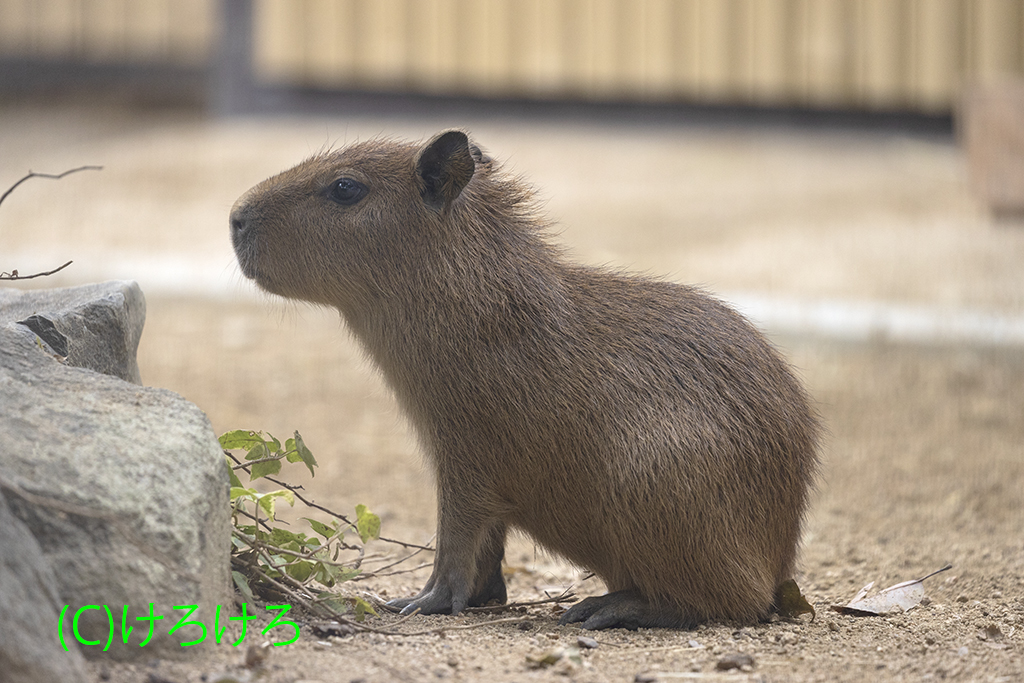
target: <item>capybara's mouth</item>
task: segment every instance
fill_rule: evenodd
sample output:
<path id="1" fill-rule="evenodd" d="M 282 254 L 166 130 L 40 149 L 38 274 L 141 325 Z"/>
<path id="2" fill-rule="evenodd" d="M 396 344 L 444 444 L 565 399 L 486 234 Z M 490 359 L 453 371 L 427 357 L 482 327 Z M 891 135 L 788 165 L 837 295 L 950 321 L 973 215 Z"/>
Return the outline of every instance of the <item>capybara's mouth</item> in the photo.
<path id="1" fill-rule="evenodd" d="M 257 258 L 250 256 L 243 257 L 239 256 L 237 259 L 242 273 L 246 278 L 256 283 L 258 287 L 270 293 L 277 294 L 281 294 L 280 289 L 275 284 L 272 277 L 269 276 L 267 272 L 259 268 L 256 262 Z"/>
<path id="2" fill-rule="evenodd" d="M 260 275 L 260 271 L 257 265 L 258 258 L 255 253 L 255 249 L 251 240 L 233 239 L 233 245 L 237 261 L 244 276 L 249 279 L 258 281 L 261 279 Z"/>

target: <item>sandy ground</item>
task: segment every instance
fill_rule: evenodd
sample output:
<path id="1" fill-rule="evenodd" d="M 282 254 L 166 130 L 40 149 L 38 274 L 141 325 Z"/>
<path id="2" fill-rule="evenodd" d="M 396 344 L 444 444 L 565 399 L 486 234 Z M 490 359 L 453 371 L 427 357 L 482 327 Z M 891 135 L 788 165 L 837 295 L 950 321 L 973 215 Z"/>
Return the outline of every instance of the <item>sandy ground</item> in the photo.
<path id="1" fill-rule="evenodd" d="M 222 673 L 264 681 L 516 681 L 570 678 L 581 681 L 684 680 L 1023 680 L 1024 663 L 1024 333 L 1024 226 L 992 222 L 969 193 L 963 156 L 951 140 L 882 133 L 707 125 L 461 117 L 457 120 L 425 120 L 404 116 L 207 120 L 196 112 L 8 103 L 0 106 L 0 186 L 7 187 L 28 170 L 54 172 L 84 164 L 103 164 L 105 171 L 26 183 L 0 207 L 0 269 L 34 273 L 75 258 L 74 266 L 44 284 L 52 287 L 109 278 L 137 279 L 148 296 L 148 320 L 139 355 L 144 383 L 175 390 L 205 409 L 217 431 L 256 427 L 283 437 L 299 429 L 322 464 L 315 480 L 297 475 L 320 502 L 347 511 L 360 502 L 379 512 L 388 536 L 424 543 L 434 531 L 434 495 L 413 440 L 389 395 L 334 314 L 261 296 L 237 274 L 227 239 L 226 214 L 237 196 L 252 184 L 322 148 L 382 134 L 421 138 L 449 125 L 469 128 L 487 149 L 533 182 L 573 257 L 702 284 L 746 308 L 768 330 L 808 383 L 829 431 L 823 447 L 822 479 L 806 527 L 799 580 L 818 617 L 752 626 L 713 624 L 694 630 L 596 633 L 598 647 L 544 669 L 531 668 L 528 658 L 577 644 L 579 629 L 559 627 L 549 607 L 530 610 L 528 622 L 406 638 L 365 635 L 319 640 L 307 629 L 298 643 L 273 649 L 261 670 L 243 669 L 241 648 L 222 646 L 187 660 L 89 665 L 96 681 L 214 681 Z M 928 603 L 899 616 L 861 619 L 829 611 L 871 580 L 882 587 L 929 573 L 948 563 L 955 568 L 926 581 Z M 511 598 L 530 601 L 578 582 L 583 575 L 520 538 L 508 552 Z M 397 596 L 418 589 L 428 571 L 356 584 L 350 588 Z M 474 625 L 488 616 L 418 617 L 406 626 Z M 730 653 L 750 653 L 754 664 L 743 671 L 717 672 L 716 663 Z M 592 579 L 577 586 L 585 594 L 602 590 Z"/>

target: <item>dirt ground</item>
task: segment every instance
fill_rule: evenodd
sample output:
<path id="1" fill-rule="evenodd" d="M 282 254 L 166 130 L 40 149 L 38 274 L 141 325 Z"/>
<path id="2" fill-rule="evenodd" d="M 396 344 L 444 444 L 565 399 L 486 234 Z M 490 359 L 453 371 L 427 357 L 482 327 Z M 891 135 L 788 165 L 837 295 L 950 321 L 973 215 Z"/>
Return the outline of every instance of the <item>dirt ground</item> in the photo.
<path id="1" fill-rule="evenodd" d="M 0 207 L 0 270 L 41 271 L 74 257 L 76 264 L 46 285 L 65 285 L 105 278 L 137 278 L 147 295 L 148 316 L 139 356 L 144 383 L 177 391 L 206 411 L 216 431 L 253 427 L 283 437 L 298 429 L 321 463 L 316 479 L 295 475 L 321 503 L 345 511 L 362 502 L 382 516 L 385 535 L 422 544 L 434 528 L 434 492 L 414 441 L 389 395 L 335 314 L 257 294 L 236 272 L 227 239 L 227 210 L 245 188 L 322 147 L 384 133 L 420 139 L 445 126 L 468 127 L 489 151 L 532 180 L 573 257 L 702 284 L 729 299 L 780 302 L 808 311 L 824 300 L 835 318 L 825 334 L 812 315 L 759 319 L 806 381 L 829 431 L 822 449 L 822 476 L 806 526 L 798 583 L 817 611 L 816 619 L 755 625 L 711 624 L 692 631 L 611 631 L 592 634 L 598 646 L 539 669 L 529 662 L 557 649 L 578 646 L 579 628 L 559 627 L 550 607 L 530 608 L 523 621 L 407 638 L 369 634 L 319 638 L 307 628 L 295 644 L 272 649 L 261 668 L 245 669 L 242 647 L 218 646 L 187 660 L 89 664 L 96 681 L 475 681 L 577 680 L 583 682 L 650 680 L 815 681 L 907 680 L 1024 681 L 1024 344 L 986 339 L 983 331 L 961 336 L 941 332 L 909 340 L 889 326 L 866 327 L 847 313 L 860 305 L 877 312 L 910 306 L 939 321 L 983 315 L 1014 327 L 1024 312 L 1024 226 L 991 221 L 969 192 L 964 159 L 953 140 L 887 132 L 708 124 L 488 117 L 433 121 L 407 116 L 209 120 L 195 111 L 144 110 L 98 104 L 0 104 L 0 186 L 7 187 L 29 169 L 53 172 L 88 163 L 104 164 L 104 172 L 25 184 Z M 526 602 L 574 585 L 583 595 L 602 591 L 593 579 L 517 537 L 508 552 L 510 598 Z M 949 563 L 953 569 L 926 581 L 927 603 L 896 617 L 850 617 L 829 610 L 872 580 L 878 588 L 921 576 Z M 419 589 L 430 570 L 352 584 L 345 589 L 395 597 Z M 477 624 L 495 616 L 415 617 L 406 628 Z M 715 664 L 734 652 L 753 656 L 744 670 L 718 671 Z"/>

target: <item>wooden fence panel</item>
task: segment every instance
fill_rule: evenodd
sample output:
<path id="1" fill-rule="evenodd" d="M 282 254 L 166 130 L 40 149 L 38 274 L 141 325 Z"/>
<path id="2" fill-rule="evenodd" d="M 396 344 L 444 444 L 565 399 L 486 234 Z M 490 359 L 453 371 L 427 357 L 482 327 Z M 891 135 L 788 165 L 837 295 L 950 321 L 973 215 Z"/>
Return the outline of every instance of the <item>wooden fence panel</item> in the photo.
<path id="1" fill-rule="evenodd" d="M 263 84 L 459 95 L 641 101 L 676 101 L 837 108 L 902 109 L 936 112 L 951 111 L 964 84 L 1024 74 L 1024 0 L 254 0 L 254 73 Z M 217 0 L 0 0 L 0 55 L 109 62 L 203 65 L 215 53 Z"/>
<path id="2" fill-rule="evenodd" d="M 964 82 L 1024 72 L 1024 1 L 1008 0 L 257 0 L 257 71 L 267 82 L 312 84 L 317 86 L 520 97 L 712 102 L 841 108 L 950 110 Z M 319 24 L 316 30 L 295 29 L 306 22 Z M 346 27 L 329 31 L 332 20 Z"/>
<path id="3" fill-rule="evenodd" d="M 165 63 L 192 66 L 202 65 L 210 57 L 215 27 L 215 0 L 0 0 L 0 56 L 24 58 L 81 60 L 102 63 Z"/>

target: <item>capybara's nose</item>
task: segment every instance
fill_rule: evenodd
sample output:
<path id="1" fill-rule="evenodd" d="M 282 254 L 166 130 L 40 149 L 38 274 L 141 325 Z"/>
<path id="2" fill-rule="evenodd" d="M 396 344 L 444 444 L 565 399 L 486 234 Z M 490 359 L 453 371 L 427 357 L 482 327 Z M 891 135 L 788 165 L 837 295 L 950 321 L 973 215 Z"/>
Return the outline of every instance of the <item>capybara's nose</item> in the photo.
<path id="1" fill-rule="evenodd" d="M 232 243 L 237 246 L 247 239 L 251 238 L 253 224 L 251 213 L 245 205 L 236 205 L 232 210 L 230 214 L 229 221 Z"/>

